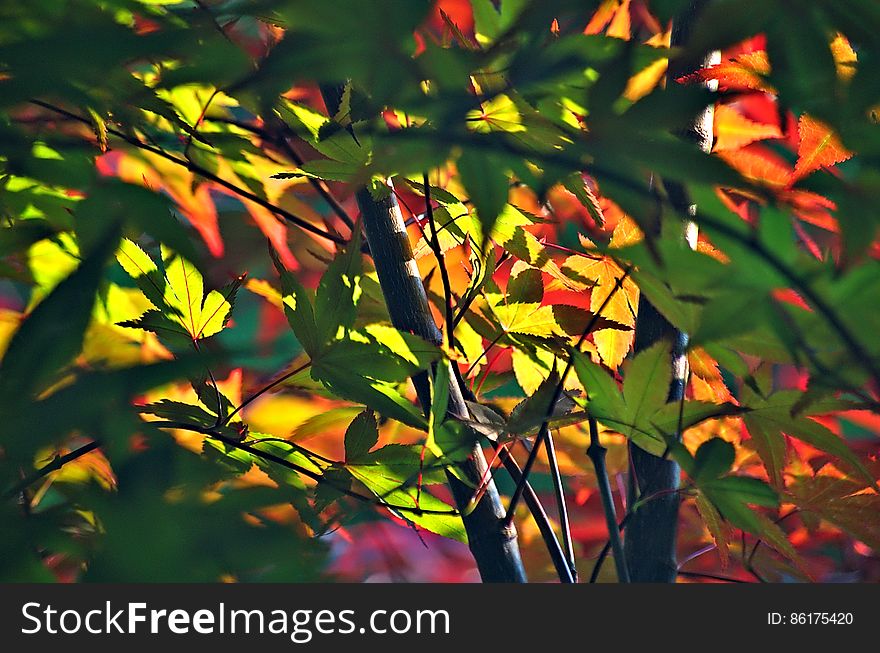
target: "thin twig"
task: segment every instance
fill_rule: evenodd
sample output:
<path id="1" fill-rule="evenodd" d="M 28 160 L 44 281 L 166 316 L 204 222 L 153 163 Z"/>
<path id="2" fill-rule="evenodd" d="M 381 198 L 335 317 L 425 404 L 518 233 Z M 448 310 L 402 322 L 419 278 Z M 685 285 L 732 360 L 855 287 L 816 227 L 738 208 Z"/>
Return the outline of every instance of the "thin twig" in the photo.
<path id="1" fill-rule="evenodd" d="M 733 583 L 740 583 L 751 584 L 747 581 L 731 577 L 707 573 L 686 571 L 678 571 L 678 575 L 693 578 L 701 578 L 726 582 Z"/>
<path id="2" fill-rule="evenodd" d="M 347 240 L 337 234 L 333 234 L 315 226 L 303 218 L 275 205 L 259 196 L 224 179 L 191 161 L 178 158 L 162 149 L 144 142 L 108 126 L 107 132 L 138 148 L 152 153 L 189 170 L 231 191 L 237 195 L 253 202 L 267 209 L 276 215 L 304 230 L 338 244 L 345 244 Z M 89 120 L 73 113 L 40 100 L 31 100 L 31 103 L 87 125 L 92 125 Z"/>
<path id="3" fill-rule="evenodd" d="M 34 483 L 51 473 L 58 470 L 66 464 L 96 449 L 101 446 L 100 442 L 96 440 L 88 443 L 62 456 L 57 456 L 51 461 L 23 479 L 13 487 L 4 493 L 4 498 L 10 498 L 20 493 Z"/>
<path id="4" fill-rule="evenodd" d="M 292 371 L 287 373 L 255 392 L 246 399 L 227 416 L 220 426 L 228 424 L 231 419 L 248 405 L 267 392 L 271 390 L 290 378 L 301 372 L 311 366 L 312 362 L 309 361 Z"/>
<path id="5" fill-rule="evenodd" d="M 563 546 L 567 557 L 567 561 L 573 577 L 577 582 L 577 571 L 569 516 L 565 496 L 564 487 L 556 454 L 554 442 L 552 436 L 547 438 L 546 443 L 547 456 L 552 479 L 560 524 Z"/>
<path id="6" fill-rule="evenodd" d="M 311 479 L 318 483 L 327 485 L 345 495 L 362 502 L 400 512 L 406 512 L 418 515 L 460 515 L 460 511 L 454 510 L 424 509 L 419 507 L 405 506 L 387 503 L 381 499 L 377 500 L 331 482 L 322 474 L 308 469 L 274 454 L 255 448 L 247 443 L 230 438 L 212 428 L 200 425 L 174 421 L 152 421 L 146 423 L 157 428 L 187 430 L 208 436 L 232 447 L 287 468 Z"/>
<path id="7" fill-rule="evenodd" d="M 445 313 L 445 324 L 449 346 L 451 347 L 454 341 L 453 324 L 452 291 L 444 255 L 439 240 L 439 234 L 436 224 L 431 199 L 429 179 L 426 171 L 423 175 L 424 196 L 431 240 L 429 241 L 440 270 L 442 283 L 444 291 Z"/>

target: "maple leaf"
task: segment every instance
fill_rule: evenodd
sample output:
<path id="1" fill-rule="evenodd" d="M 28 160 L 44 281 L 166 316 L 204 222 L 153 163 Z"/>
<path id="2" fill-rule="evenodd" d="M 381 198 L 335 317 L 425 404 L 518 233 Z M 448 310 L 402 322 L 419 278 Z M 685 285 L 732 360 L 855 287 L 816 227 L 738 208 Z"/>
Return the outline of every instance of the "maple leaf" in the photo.
<path id="1" fill-rule="evenodd" d="M 577 255 L 567 257 L 561 268 L 572 280 L 582 284 L 583 288 L 594 285 L 590 298 L 590 311 L 597 312 L 614 289 L 618 280 L 625 273 L 612 258 L 606 256 L 592 257 Z M 593 335 L 593 340 L 603 362 L 611 369 L 615 369 L 620 365 L 633 343 L 634 330 L 598 329 Z M 634 327 L 639 294 L 638 286 L 628 278 L 606 303 L 601 316 L 628 327 Z M 621 247 L 637 241 L 642 235 L 632 220 L 622 219 L 615 228 L 611 243 L 612 247 Z"/>
<path id="2" fill-rule="evenodd" d="M 783 190 L 789 185 L 792 173 L 789 165 L 783 158 L 763 146 L 757 145 L 753 145 L 735 151 L 727 150 L 720 151 L 716 154 L 740 173 L 743 177 L 758 184 L 779 190 Z"/>
<path id="3" fill-rule="evenodd" d="M 880 496 L 864 490 L 862 484 L 836 470 L 832 465 L 826 465 L 812 478 L 799 476 L 789 488 L 795 503 L 804 510 L 808 511 L 850 533 L 872 548 L 880 548 L 880 526 L 876 518 L 880 505 Z"/>
<path id="4" fill-rule="evenodd" d="M 800 139 L 798 150 L 798 159 L 791 179 L 792 183 L 823 167 L 829 167 L 847 160 L 853 156 L 852 152 L 847 150 L 830 127 L 806 114 L 800 117 L 798 124 Z"/>
<path id="5" fill-rule="evenodd" d="M 697 386 L 702 383 L 708 395 L 705 399 L 720 403 L 733 400 L 731 393 L 724 382 L 717 361 L 701 347 L 694 347 L 688 354 L 688 360 L 697 400 L 705 397 L 697 396 Z"/>
<path id="6" fill-rule="evenodd" d="M 164 276 L 150 257 L 134 243 L 124 239 L 117 256 L 120 265 L 136 282 L 155 308 L 146 312 L 137 319 L 120 322 L 120 326 L 143 329 L 155 332 L 160 335 L 185 336 L 194 342 L 214 335 L 223 329 L 230 316 L 236 293 L 243 279 L 235 280 L 221 291 L 213 290 L 205 294 L 203 277 L 191 263 L 163 246 L 162 251 L 165 262 Z"/>
<path id="7" fill-rule="evenodd" d="M 782 134 L 778 126 L 772 124 L 760 123 L 750 120 L 728 105 L 718 105 L 715 109 L 714 121 L 716 140 L 714 147 L 714 151 L 738 149 L 755 141 L 771 138 L 781 138 Z"/>

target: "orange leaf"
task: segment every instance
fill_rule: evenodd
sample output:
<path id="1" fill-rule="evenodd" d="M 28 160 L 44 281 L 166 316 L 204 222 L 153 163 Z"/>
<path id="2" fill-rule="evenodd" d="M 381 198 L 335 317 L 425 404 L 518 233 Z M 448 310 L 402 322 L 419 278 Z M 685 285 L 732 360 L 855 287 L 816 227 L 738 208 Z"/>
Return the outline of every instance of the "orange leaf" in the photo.
<path id="1" fill-rule="evenodd" d="M 735 401 L 723 380 L 717 361 L 703 349 L 695 346 L 688 354 L 688 360 L 692 374 L 695 378 L 705 382 L 706 388 L 712 395 L 706 399 L 719 403 L 727 401 Z M 696 397 L 701 400 L 705 397 Z"/>
<path id="2" fill-rule="evenodd" d="M 623 0 L 623 1 L 613 17 L 606 33 L 608 36 L 628 40 L 631 38 L 630 3 L 631 0 Z"/>
<path id="3" fill-rule="evenodd" d="M 791 176 L 791 170 L 787 162 L 781 157 L 764 147 L 753 145 L 740 150 L 719 152 L 718 156 L 739 172 L 744 177 L 755 182 L 772 188 L 783 189 L 788 186 Z"/>
<path id="4" fill-rule="evenodd" d="M 781 138 L 782 134 L 777 125 L 755 122 L 746 118 L 734 109 L 727 105 L 717 105 L 714 118 L 716 141 L 714 151 L 727 150 L 735 150 L 755 141 L 771 138 Z"/>
<path id="5" fill-rule="evenodd" d="M 620 0 L 605 0 L 590 20 L 584 31 L 585 34 L 597 34 L 601 32 L 612 19 L 620 4 Z"/>
<path id="6" fill-rule="evenodd" d="M 830 199 L 812 192 L 798 189 L 791 189 L 780 195 L 780 199 L 790 206 L 798 218 L 803 221 L 835 233 L 839 231 L 839 225 L 830 212 L 836 210 L 836 204 Z"/>
<path id="7" fill-rule="evenodd" d="M 791 181 L 792 183 L 823 167 L 828 167 L 847 160 L 852 157 L 852 153 L 847 150 L 841 143 L 830 127 L 804 113 L 800 118 L 798 125 L 800 138 L 800 144 L 798 150 L 798 158 Z"/>
<path id="8" fill-rule="evenodd" d="M 210 187 L 206 184 L 200 184 L 193 193 L 188 186 L 179 185 L 176 189 L 166 185 L 166 189 L 176 202 L 181 211 L 203 238 L 211 254 L 215 257 L 221 257 L 224 252 L 224 247 L 221 237 L 218 224 L 218 217 L 215 205 L 210 195 Z"/>

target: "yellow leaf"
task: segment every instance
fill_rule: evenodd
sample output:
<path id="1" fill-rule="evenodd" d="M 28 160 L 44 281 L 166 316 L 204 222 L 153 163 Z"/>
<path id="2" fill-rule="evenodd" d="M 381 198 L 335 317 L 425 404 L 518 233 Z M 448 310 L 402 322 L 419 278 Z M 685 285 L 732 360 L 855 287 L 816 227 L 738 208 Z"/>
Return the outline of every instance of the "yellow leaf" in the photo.
<path id="1" fill-rule="evenodd" d="M 830 45 L 831 51 L 835 62 L 838 75 L 841 79 L 850 80 L 856 72 L 857 56 L 846 37 L 842 34 L 838 33 Z"/>
<path id="2" fill-rule="evenodd" d="M 605 303 L 601 316 L 630 327 L 634 327 L 639 295 L 639 290 L 635 283 L 627 278 L 616 292 L 615 286 L 624 273 L 612 258 L 605 256 L 589 257 L 575 254 L 567 259 L 562 266 L 562 270 L 584 289 L 593 284 L 590 300 L 590 310 L 596 313 Z M 634 337 L 634 330 L 599 329 L 593 335 L 593 340 L 603 362 L 612 369 L 616 369 L 621 363 L 632 345 Z M 633 220 L 625 216 L 618 222 L 612 235 L 611 244 L 612 248 L 619 248 L 638 241 L 644 236 Z"/>
<path id="3" fill-rule="evenodd" d="M 657 87 L 664 77 L 668 66 L 668 58 L 662 58 L 655 61 L 629 79 L 626 87 L 623 93 L 624 97 L 632 102 L 635 102 L 647 95 Z"/>

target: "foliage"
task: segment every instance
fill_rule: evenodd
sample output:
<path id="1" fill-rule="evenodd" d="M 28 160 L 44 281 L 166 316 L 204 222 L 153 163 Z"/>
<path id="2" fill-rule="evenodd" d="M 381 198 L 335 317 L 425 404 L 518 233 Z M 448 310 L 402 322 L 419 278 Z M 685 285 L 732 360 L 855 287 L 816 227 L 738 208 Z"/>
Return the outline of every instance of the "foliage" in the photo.
<path id="1" fill-rule="evenodd" d="M 873 0 L 807 3 L 710 1 L 686 47 L 670 49 L 670 20 L 687 1 L 459 0 L 362 3 L 354 0 L 32 0 L 0 7 L 0 353 L 1 578 L 8 580 L 307 580 L 322 578 L 460 579 L 465 533 L 446 483 L 475 441 L 524 457 L 548 422 L 556 438 L 556 456 L 538 461 L 530 481 L 548 506 L 557 471 L 572 514 L 548 511 L 574 539 L 581 576 L 588 577 L 608 534 L 587 449 L 590 420 L 598 422 L 614 490 L 625 486 L 628 444 L 677 460 L 682 469 L 680 540 L 681 578 L 876 580 L 880 572 L 879 463 L 880 319 L 880 127 L 880 11 Z M 375 201 L 398 201 L 443 342 L 439 346 L 394 328 L 362 231 L 354 193 L 364 186 Z M 689 337 L 687 398 L 667 405 L 673 354 L 663 343 L 632 355 L 640 295 Z M 517 527 L 531 579 L 555 577 L 535 523 L 523 517 Z M 702 153 L 681 134 L 704 107 L 714 106 L 714 152 Z M 464 380 L 471 419 L 448 417 L 448 361 Z M 711 50 L 721 50 L 721 62 L 663 82 L 669 61 L 698 61 Z M 421 411 L 410 378 L 432 378 L 432 405 Z M 395 525 L 395 551 L 373 542 L 389 516 Z M 318 89 L 342 88 L 340 108 L 329 116 Z M 682 244 L 682 221 L 690 217 L 700 229 L 694 250 Z M 680 184 L 697 209 L 683 216 L 673 198 Z M 516 487 L 499 470 L 496 479 L 507 495 Z M 637 497 L 630 513 L 653 497 Z"/>

